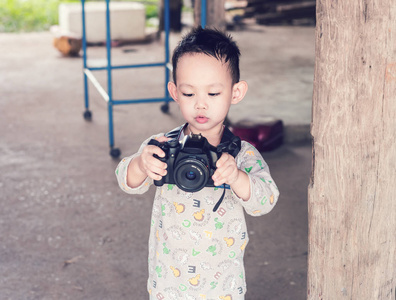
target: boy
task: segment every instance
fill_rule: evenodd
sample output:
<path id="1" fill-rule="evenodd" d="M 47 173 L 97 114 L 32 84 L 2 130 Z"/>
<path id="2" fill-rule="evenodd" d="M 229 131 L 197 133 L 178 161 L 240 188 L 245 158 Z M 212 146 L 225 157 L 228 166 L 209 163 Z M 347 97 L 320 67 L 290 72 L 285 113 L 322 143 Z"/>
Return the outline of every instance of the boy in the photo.
<path id="1" fill-rule="evenodd" d="M 279 195 L 278 189 L 272 179 L 267 165 L 257 150 L 247 142 L 232 143 L 236 139 L 223 124 L 230 107 L 243 99 L 247 90 L 247 83 L 239 80 L 239 49 L 232 39 L 219 31 L 198 27 L 186 36 L 175 49 L 172 59 L 173 67 L 173 82 L 169 82 L 168 87 L 171 96 L 179 106 L 182 114 L 187 123 L 167 135 L 180 140 L 187 136 L 200 134 L 208 140 L 214 150 L 223 145 L 238 145 L 236 150 L 220 152 L 212 178 L 215 187 L 206 186 L 197 192 L 188 192 L 173 184 L 158 185 L 153 205 L 152 220 L 149 242 L 149 270 L 148 289 L 151 299 L 244 299 L 246 288 L 243 260 L 244 251 L 248 241 L 248 235 L 244 214 L 244 210 L 251 215 L 256 216 L 268 213 L 276 203 Z M 153 138 L 160 143 L 168 142 L 169 138 L 159 133 L 145 141 L 136 154 L 121 161 L 116 171 L 118 181 L 121 188 L 127 193 L 134 194 L 146 192 L 151 184 L 167 175 L 167 163 L 157 158 L 164 158 L 166 153 L 159 146 L 147 141 Z"/>

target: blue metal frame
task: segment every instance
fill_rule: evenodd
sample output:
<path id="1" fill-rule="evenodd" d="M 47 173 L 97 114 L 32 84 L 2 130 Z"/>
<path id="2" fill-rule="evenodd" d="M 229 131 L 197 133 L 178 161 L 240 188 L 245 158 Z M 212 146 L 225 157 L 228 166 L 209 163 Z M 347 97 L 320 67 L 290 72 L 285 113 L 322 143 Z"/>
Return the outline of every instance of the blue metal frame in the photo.
<path id="1" fill-rule="evenodd" d="M 107 103 L 108 109 L 109 131 L 109 145 L 112 150 L 114 146 L 113 109 L 114 105 L 145 103 L 164 102 L 167 104 L 172 100 L 169 94 L 167 87 L 169 80 L 169 71 L 168 67 L 170 58 L 169 45 L 170 17 L 170 13 L 169 0 L 164 0 L 164 20 L 165 42 L 165 61 L 157 63 L 136 64 L 128 65 L 113 66 L 111 60 L 111 40 L 110 17 L 110 0 L 105 0 L 106 4 L 106 46 L 107 66 L 103 67 L 89 67 L 87 64 L 87 53 L 86 30 L 85 7 L 86 0 L 81 0 L 82 8 L 82 43 L 83 57 L 84 79 L 84 93 L 86 114 L 88 111 L 90 119 L 89 104 L 88 79 L 92 82 Z M 112 74 L 112 70 L 131 68 L 144 68 L 146 67 L 164 67 L 165 71 L 165 88 L 164 97 L 160 98 L 137 99 L 123 100 L 113 100 Z M 91 71 L 96 71 L 99 70 L 107 70 L 107 93 L 99 84 Z M 201 0 L 201 26 L 206 27 L 206 0 Z M 118 156 L 121 152 L 117 149 L 117 154 L 111 156 Z"/>

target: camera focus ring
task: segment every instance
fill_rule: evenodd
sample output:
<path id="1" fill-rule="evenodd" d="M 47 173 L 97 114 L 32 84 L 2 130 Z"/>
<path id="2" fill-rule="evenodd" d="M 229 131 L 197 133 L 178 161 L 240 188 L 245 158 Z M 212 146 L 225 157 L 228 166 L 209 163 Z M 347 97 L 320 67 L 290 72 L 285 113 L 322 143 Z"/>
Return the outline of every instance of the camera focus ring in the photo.
<path id="1" fill-rule="evenodd" d="M 192 157 L 188 157 L 179 161 L 175 167 L 174 172 L 174 181 L 178 187 L 184 191 L 189 192 L 196 192 L 200 190 L 205 186 L 209 179 L 210 173 L 208 167 L 202 160 Z"/>

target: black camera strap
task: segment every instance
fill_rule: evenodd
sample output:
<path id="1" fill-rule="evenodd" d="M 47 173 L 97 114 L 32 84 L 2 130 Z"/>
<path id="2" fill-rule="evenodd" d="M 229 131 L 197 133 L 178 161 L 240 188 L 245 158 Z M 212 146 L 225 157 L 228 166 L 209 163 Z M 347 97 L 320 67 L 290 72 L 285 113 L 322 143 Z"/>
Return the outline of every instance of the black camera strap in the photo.
<path id="1" fill-rule="evenodd" d="M 226 152 L 233 156 L 234 158 L 237 156 L 241 149 L 241 139 L 237 136 L 236 136 L 230 131 L 228 127 L 225 126 L 222 138 L 220 143 L 217 147 L 217 153 L 221 153 Z M 213 209 L 213 213 L 214 211 L 215 213 L 221 204 L 224 198 L 226 189 L 226 185 L 224 182 L 223 187 L 223 191 L 222 195 L 216 204 Z"/>
<path id="2" fill-rule="evenodd" d="M 241 148 L 241 139 L 237 136 L 236 136 L 230 131 L 228 127 L 225 127 L 224 130 L 222 138 L 220 144 L 215 148 L 217 148 L 217 152 L 220 153 L 226 152 L 233 156 L 235 158 L 238 154 Z"/>
<path id="3" fill-rule="evenodd" d="M 225 195 L 226 188 L 226 184 L 224 182 L 223 187 L 223 191 L 222 195 L 218 201 L 215 205 L 213 209 L 213 212 L 216 212 L 223 200 Z"/>
<path id="4" fill-rule="evenodd" d="M 180 126 L 166 133 L 165 136 L 171 139 L 180 139 L 180 136 L 182 131 L 185 127 L 187 125 L 184 125 Z"/>
<path id="5" fill-rule="evenodd" d="M 241 139 L 237 136 L 236 136 L 231 132 L 227 126 L 225 126 L 223 134 L 220 143 L 217 147 L 212 147 L 217 149 L 214 151 L 220 154 L 224 152 L 226 152 L 233 156 L 235 158 L 238 154 L 241 148 Z M 185 124 L 174 129 L 165 134 L 165 136 L 171 139 L 180 139 L 180 137 L 183 131 L 188 125 L 188 123 Z"/>
<path id="6" fill-rule="evenodd" d="M 238 154 L 241 149 L 241 139 L 237 136 L 232 133 L 226 125 L 223 133 L 220 143 L 217 147 L 213 147 L 218 154 L 221 155 L 221 153 L 226 152 L 233 156 L 235 158 Z M 165 134 L 165 136 L 171 139 L 179 139 L 183 131 L 188 125 L 188 123 L 183 125 L 176 128 Z M 223 184 L 223 191 L 222 195 L 218 201 L 213 208 L 213 212 L 216 212 L 223 200 L 225 196 L 226 184 Z"/>

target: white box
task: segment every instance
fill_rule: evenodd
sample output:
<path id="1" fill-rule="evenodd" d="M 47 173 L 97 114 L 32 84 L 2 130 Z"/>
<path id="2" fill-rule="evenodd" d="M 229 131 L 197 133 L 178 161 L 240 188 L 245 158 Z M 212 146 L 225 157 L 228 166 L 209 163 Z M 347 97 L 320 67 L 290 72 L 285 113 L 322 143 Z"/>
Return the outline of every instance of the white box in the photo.
<path id="1" fill-rule="evenodd" d="M 145 5 L 134 2 L 110 2 L 110 16 L 111 40 L 140 40 L 145 38 Z M 106 40 L 106 2 L 85 2 L 86 42 L 102 42 Z M 82 37 L 82 3 L 63 3 L 59 5 L 59 26 L 62 32 L 69 32 Z"/>

